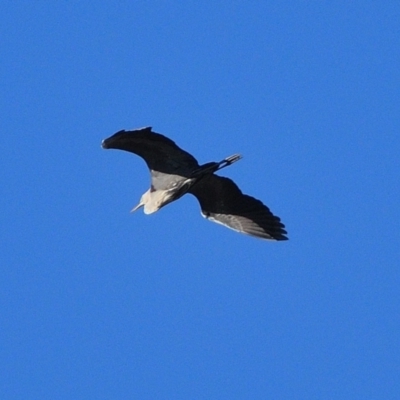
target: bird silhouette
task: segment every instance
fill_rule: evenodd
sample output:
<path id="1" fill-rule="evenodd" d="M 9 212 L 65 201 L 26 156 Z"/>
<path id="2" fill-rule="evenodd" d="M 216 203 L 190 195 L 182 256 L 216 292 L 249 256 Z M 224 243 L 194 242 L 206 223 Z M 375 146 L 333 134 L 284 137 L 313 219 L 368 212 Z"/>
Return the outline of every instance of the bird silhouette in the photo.
<path id="1" fill-rule="evenodd" d="M 178 199 L 187 193 L 194 195 L 199 201 L 202 215 L 209 220 L 223 225 L 233 230 L 259 238 L 273 240 L 287 240 L 285 227 L 279 217 L 275 216 L 261 201 L 243 193 L 231 179 L 214 174 L 219 170 L 228 166 L 242 158 L 238 153 L 217 162 L 212 162 L 200 165 L 193 156 L 179 147 L 170 139 L 158 133 L 152 131 L 151 126 L 130 131 L 121 130 L 102 142 L 102 147 L 106 149 L 118 149 L 134 153 L 144 159 L 150 171 L 151 179 L 151 186 L 141 197 L 139 204 L 131 210 L 134 211 L 143 206 L 145 214 L 151 214 L 168 204 Z"/>

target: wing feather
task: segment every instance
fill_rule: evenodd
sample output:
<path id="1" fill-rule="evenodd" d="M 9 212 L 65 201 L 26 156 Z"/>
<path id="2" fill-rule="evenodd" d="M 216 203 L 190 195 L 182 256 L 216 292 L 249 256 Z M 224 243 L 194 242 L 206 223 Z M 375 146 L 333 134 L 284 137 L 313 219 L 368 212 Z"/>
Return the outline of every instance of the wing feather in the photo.
<path id="1" fill-rule="evenodd" d="M 197 160 L 190 154 L 179 147 L 170 139 L 158 133 L 152 131 L 152 127 L 148 127 L 130 131 L 121 130 L 102 142 L 102 147 L 106 149 L 119 149 L 134 153 L 143 158 L 150 170 L 161 172 L 167 174 L 175 174 L 183 176 L 189 176 L 191 172 L 199 167 Z"/>
<path id="2" fill-rule="evenodd" d="M 243 194 L 236 184 L 231 180 L 227 178 L 218 176 L 213 174 L 205 177 L 195 184 L 189 191 L 192 194 L 197 198 L 200 204 L 202 213 L 207 219 L 224 225 L 239 232 L 266 239 L 275 240 L 287 240 L 285 228 L 279 217 L 273 215 L 269 208 L 260 201 L 250 196 Z"/>

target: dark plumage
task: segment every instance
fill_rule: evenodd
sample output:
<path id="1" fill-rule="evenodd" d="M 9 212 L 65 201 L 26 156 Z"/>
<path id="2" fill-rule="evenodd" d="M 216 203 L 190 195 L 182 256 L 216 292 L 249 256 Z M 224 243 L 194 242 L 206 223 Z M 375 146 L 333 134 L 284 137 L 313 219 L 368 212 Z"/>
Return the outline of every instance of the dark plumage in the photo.
<path id="1" fill-rule="evenodd" d="M 259 200 L 244 194 L 232 180 L 213 174 L 218 170 L 230 165 L 242 157 L 236 154 L 219 162 L 211 162 L 200 166 L 193 156 L 180 148 L 170 139 L 160 134 L 153 132 L 150 127 L 129 131 L 120 131 L 102 142 L 102 147 L 106 149 L 119 149 L 134 153 L 142 157 L 150 170 L 151 178 L 151 188 L 142 195 L 139 203 L 132 211 L 144 205 L 144 213 L 149 214 L 157 211 L 162 207 L 188 193 L 192 194 L 199 200 L 202 215 L 210 220 L 224 225 L 239 232 L 265 239 L 276 240 L 286 240 L 286 232 L 280 218 L 272 214 L 268 207 Z"/>

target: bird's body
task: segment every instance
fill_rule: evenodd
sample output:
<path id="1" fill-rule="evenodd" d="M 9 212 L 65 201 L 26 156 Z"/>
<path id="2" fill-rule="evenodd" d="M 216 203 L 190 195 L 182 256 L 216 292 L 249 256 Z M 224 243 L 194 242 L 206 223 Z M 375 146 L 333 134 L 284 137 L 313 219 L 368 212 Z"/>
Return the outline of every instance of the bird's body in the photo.
<path id="1" fill-rule="evenodd" d="M 273 240 L 286 240 L 284 226 L 278 217 L 274 216 L 266 206 L 260 201 L 242 193 L 232 180 L 213 174 L 218 170 L 230 165 L 242 157 L 236 154 L 219 162 L 211 162 L 200 166 L 197 161 L 192 155 L 181 149 L 171 140 L 160 134 L 153 132 L 150 126 L 132 131 L 120 131 L 102 142 L 102 147 L 106 149 L 112 148 L 132 152 L 142 157 L 150 170 L 151 178 L 151 188 L 142 195 L 139 203 L 132 211 L 144 206 L 144 213 L 149 214 L 154 213 L 164 206 L 178 199 L 187 193 L 194 195 L 200 203 L 202 215 L 211 221 L 219 223 L 237 231 L 261 238 Z"/>

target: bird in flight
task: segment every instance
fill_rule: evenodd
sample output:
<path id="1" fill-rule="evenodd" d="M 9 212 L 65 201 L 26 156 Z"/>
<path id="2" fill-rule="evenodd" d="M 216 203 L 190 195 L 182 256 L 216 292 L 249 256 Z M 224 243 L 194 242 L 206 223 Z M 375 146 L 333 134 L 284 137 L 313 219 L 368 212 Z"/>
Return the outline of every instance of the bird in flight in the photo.
<path id="1" fill-rule="evenodd" d="M 102 142 L 102 148 L 107 149 L 117 149 L 131 152 L 143 158 L 150 170 L 151 182 L 150 188 L 141 197 L 139 204 L 133 208 L 132 212 L 143 206 L 145 214 L 151 214 L 168 204 L 178 199 L 187 193 L 194 195 L 200 203 L 201 213 L 207 219 L 239 232 L 264 239 L 275 240 L 287 240 L 285 227 L 279 217 L 275 216 L 261 201 L 242 193 L 236 184 L 230 179 L 215 174 L 216 171 L 228 166 L 242 158 L 238 153 L 217 162 L 211 162 L 201 165 L 197 161 L 193 156 L 179 147 L 170 139 L 158 133 L 152 131 L 151 126 L 130 131 L 121 130 Z"/>

